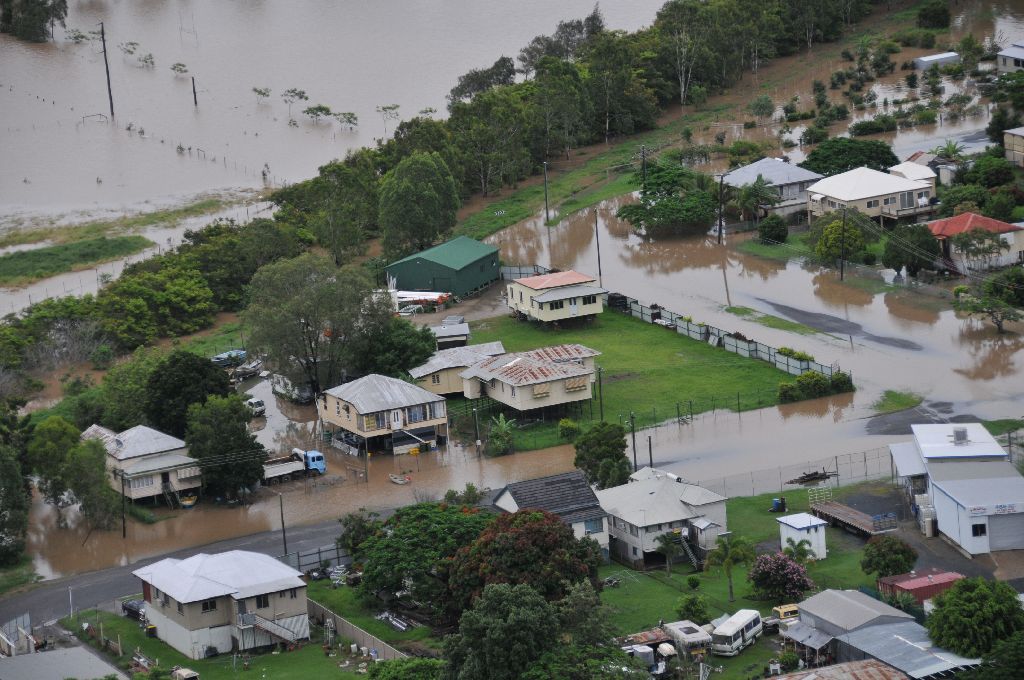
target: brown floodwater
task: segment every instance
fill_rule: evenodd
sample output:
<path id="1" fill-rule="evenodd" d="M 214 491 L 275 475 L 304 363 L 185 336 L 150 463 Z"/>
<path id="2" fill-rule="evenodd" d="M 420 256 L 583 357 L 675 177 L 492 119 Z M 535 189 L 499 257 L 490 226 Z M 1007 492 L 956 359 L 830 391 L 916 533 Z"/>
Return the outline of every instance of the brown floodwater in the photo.
<path id="1" fill-rule="evenodd" d="M 183 197 L 221 188 L 263 186 L 261 171 L 266 163 L 273 184 L 312 177 L 319 165 L 393 132 L 396 121 L 383 121 L 375 107 L 399 103 L 401 117 L 408 118 L 429 107 L 444 113 L 446 93 L 467 70 L 492 64 L 502 53 L 514 57 L 535 35 L 552 33 L 560 20 L 580 18 L 592 11 L 593 0 L 524 0 L 514 3 L 448 2 L 283 0 L 256 2 L 206 2 L 183 0 L 176 2 L 70 2 L 67 27 L 89 32 L 104 20 L 116 117 L 112 125 L 94 114 L 109 114 L 102 55 L 97 42 L 72 43 L 57 26 L 55 43 L 31 44 L 0 34 L 0 212 L 50 213 L 100 206 L 127 207 L 160 197 Z M 633 30 L 652 21 L 663 0 L 605 0 L 600 6 L 609 28 Z M 355 111 L 360 125 L 353 131 L 332 121 L 315 124 L 300 112 L 307 106 L 322 103 L 337 111 Z M 309 102 L 292 104 L 290 113 L 280 94 L 291 87 L 307 91 Z M 272 96 L 258 104 L 252 87 L 270 87 Z M 131 41 L 140 43 L 134 56 L 123 54 L 118 45 Z M 156 61 L 153 68 L 141 68 L 137 58 L 150 52 Z M 181 77 L 169 69 L 175 62 L 185 63 L 190 73 Z M 193 106 L 191 75 L 196 79 L 198 107 Z"/>

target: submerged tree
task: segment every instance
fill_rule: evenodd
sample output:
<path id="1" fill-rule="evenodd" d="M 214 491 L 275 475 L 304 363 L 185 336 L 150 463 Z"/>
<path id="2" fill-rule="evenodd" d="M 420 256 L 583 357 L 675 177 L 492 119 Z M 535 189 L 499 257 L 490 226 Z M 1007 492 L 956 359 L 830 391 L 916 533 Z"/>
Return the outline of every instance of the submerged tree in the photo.
<path id="1" fill-rule="evenodd" d="M 308 96 L 304 90 L 296 88 L 289 88 L 282 93 L 282 98 L 288 106 L 289 119 L 291 116 L 291 105 L 298 101 L 308 101 Z"/>
<path id="2" fill-rule="evenodd" d="M 269 97 L 271 93 L 271 89 L 262 87 L 253 87 L 252 90 L 256 96 L 257 100 L 257 104 L 261 103 L 265 99 Z"/>

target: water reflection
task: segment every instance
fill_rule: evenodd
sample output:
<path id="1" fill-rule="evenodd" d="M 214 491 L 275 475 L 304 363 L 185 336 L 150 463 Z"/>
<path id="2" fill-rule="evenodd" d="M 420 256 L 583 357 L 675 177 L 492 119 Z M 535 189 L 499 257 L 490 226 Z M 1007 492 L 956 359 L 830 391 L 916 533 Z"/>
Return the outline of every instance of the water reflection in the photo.
<path id="1" fill-rule="evenodd" d="M 1020 371 L 1016 361 L 1018 351 L 1024 346 L 1024 339 L 1016 333 L 993 334 L 990 327 L 977 320 L 965 319 L 956 339 L 972 360 L 969 365 L 954 369 L 956 373 L 960 374 L 973 381 L 990 381 L 1000 377 L 1014 376 Z"/>

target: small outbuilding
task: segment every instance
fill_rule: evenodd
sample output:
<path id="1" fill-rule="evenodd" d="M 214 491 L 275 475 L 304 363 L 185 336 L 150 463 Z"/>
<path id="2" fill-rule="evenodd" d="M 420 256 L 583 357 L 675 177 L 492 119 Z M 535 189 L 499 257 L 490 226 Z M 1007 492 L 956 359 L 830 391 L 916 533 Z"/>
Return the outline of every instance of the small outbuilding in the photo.
<path id="1" fill-rule="evenodd" d="M 925 601 L 949 589 L 959 580 L 965 577 L 959 573 L 932 568 L 924 571 L 912 571 L 908 573 L 879 578 L 877 582 L 878 589 L 883 595 L 894 596 L 900 593 L 907 593 L 913 596 L 919 605 L 923 605 Z"/>
<path id="2" fill-rule="evenodd" d="M 803 540 L 808 541 L 810 550 L 814 552 L 810 559 L 817 560 L 825 559 L 827 555 L 825 532 L 828 522 L 808 513 L 798 513 L 777 518 L 780 529 L 780 539 L 781 549 L 785 550 L 789 544 L 787 539 L 792 539 L 794 544 L 798 544 Z"/>
<path id="3" fill-rule="evenodd" d="M 888 605 L 858 590 L 843 590 L 827 589 L 799 603 L 799 622 L 831 636 L 836 637 L 868 627 L 901 622 L 913 622 L 913 616 Z"/>
<path id="4" fill-rule="evenodd" d="M 947 64 L 957 64 L 961 62 L 961 56 L 956 52 L 951 51 L 947 52 L 923 56 L 913 59 L 915 69 L 922 70 L 927 70 L 934 66 L 939 66 Z"/>
<path id="5" fill-rule="evenodd" d="M 449 241 L 394 262 L 386 267 L 387 276 L 394 278 L 398 289 L 405 291 L 427 291 L 453 294 L 463 296 L 486 287 L 498 279 L 500 274 L 498 248 L 460 235 Z"/>

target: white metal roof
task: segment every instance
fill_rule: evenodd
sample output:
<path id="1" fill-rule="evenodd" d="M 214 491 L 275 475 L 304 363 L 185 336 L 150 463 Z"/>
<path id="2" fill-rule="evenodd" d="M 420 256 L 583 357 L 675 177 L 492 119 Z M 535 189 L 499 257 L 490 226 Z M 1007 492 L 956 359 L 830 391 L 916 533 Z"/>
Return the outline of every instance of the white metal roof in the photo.
<path id="1" fill-rule="evenodd" d="M 366 414 L 434 402 L 445 401 L 444 397 L 430 392 L 420 387 L 398 379 L 376 374 L 371 374 L 354 381 L 328 389 L 325 393 L 348 402 L 361 414 Z"/>
<path id="2" fill-rule="evenodd" d="M 52 649 L 43 653 L 23 654 L 0 658 L 0 679 L 5 680 L 63 680 L 74 677 L 87 678 L 99 678 L 112 677 L 118 680 L 126 680 L 127 676 L 122 672 L 82 646 Z"/>
<path id="3" fill-rule="evenodd" d="M 813 527 L 827 525 L 828 522 L 808 513 L 802 512 L 777 518 L 777 522 L 798 530 L 803 530 Z"/>
<path id="4" fill-rule="evenodd" d="M 170 454 L 141 460 L 136 463 L 125 468 L 125 475 L 129 477 L 140 474 L 160 470 L 168 470 L 198 465 L 200 461 L 183 454 Z"/>
<path id="5" fill-rule="evenodd" d="M 429 327 L 436 337 L 441 338 L 457 337 L 470 335 L 470 329 L 468 324 L 463 323 L 458 324 L 444 325 Z"/>
<path id="6" fill-rule="evenodd" d="M 923 63 L 931 63 L 933 62 L 940 63 L 945 60 L 949 60 L 955 57 L 959 58 L 960 55 L 954 51 L 949 51 L 941 53 L 928 55 L 916 58 L 915 61 Z"/>
<path id="7" fill-rule="evenodd" d="M 1024 59 L 1024 47 L 1018 44 L 1014 44 L 998 52 L 998 56 L 1003 57 L 1007 57 L 1019 59 Z"/>
<path id="8" fill-rule="evenodd" d="M 909 161 L 905 161 L 889 168 L 888 169 L 890 174 L 895 174 L 913 180 L 924 180 L 933 179 L 937 177 L 936 173 L 929 166 Z"/>
<path id="9" fill-rule="evenodd" d="M 1010 134 L 1018 136 L 1024 136 L 1024 126 L 1020 127 L 1004 130 L 1004 134 Z"/>
<path id="10" fill-rule="evenodd" d="M 856 590 L 845 590 L 827 589 L 799 603 L 800 612 L 828 622 L 837 627 L 849 631 L 855 630 L 881 617 L 891 617 L 912 620 L 912 616 Z"/>
<path id="11" fill-rule="evenodd" d="M 760 176 L 771 185 L 779 186 L 822 179 L 822 175 L 790 163 L 778 158 L 764 158 L 750 164 L 736 168 L 724 175 L 724 182 L 731 186 L 738 187 L 752 183 Z"/>
<path id="12" fill-rule="evenodd" d="M 103 443 L 109 455 L 120 461 L 181 449 L 185 449 L 185 442 L 181 440 L 144 425 L 136 426 L 117 434 L 99 425 L 92 425 L 82 433 L 81 438 L 86 439 L 95 439 Z"/>
<path id="13" fill-rule="evenodd" d="M 919 450 L 924 459 L 951 458 L 1006 457 L 1006 453 L 989 432 L 979 423 L 945 423 L 941 424 L 913 424 L 911 428 Z M 968 442 L 958 445 L 953 443 L 954 428 L 966 428 Z"/>
<path id="14" fill-rule="evenodd" d="M 684 620 L 673 622 L 665 623 L 662 627 L 672 638 L 686 645 L 693 645 L 694 646 L 707 643 L 711 641 L 711 635 L 697 624 L 688 620 Z"/>
<path id="15" fill-rule="evenodd" d="M 499 341 L 446 349 L 435 352 L 427 362 L 409 370 L 411 376 L 418 379 L 441 370 L 453 368 L 465 368 L 487 357 L 500 355 L 506 353 L 501 341 Z"/>
<path id="16" fill-rule="evenodd" d="M 700 506 L 726 501 L 725 497 L 699 486 L 677 482 L 667 478 L 652 478 L 602 490 L 596 492 L 605 512 L 640 527 L 692 519 L 705 514 Z"/>
<path id="17" fill-rule="evenodd" d="M 932 474 L 931 483 L 942 490 L 965 508 L 986 508 L 985 514 L 994 514 L 988 510 L 997 505 L 1002 506 L 1004 512 L 1024 512 L 1024 479 L 1010 461 L 992 461 L 952 464 L 960 468 L 971 467 L 970 471 L 961 469 L 956 477 L 941 478 L 948 463 L 929 465 L 929 471 L 940 474 Z"/>
<path id="18" fill-rule="evenodd" d="M 228 595 L 240 599 L 306 586 L 300 572 L 269 556 L 248 551 L 235 550 L 211 555 L 200 553 L 184 560 L 167 558 L 131 572 L 136 576 L 167 594 L 178 602 L 189 603 Z"/>
<path id="19" fill-rule="evenodd" d="M 574 297 L 580 297 L 588 295 L 599 295 L 609 292 L 605 289 L 597 286 L 583 284 L 567 286 L 547 290 L 543 293 L 532 298 L 539 303 L 568 299 Z"/>
<path id="20" fill-rule="evenodd" d="M 901 192 L 931 189 L 930 183 L 917 180 L 912 180 L 882 172 L 869 168 L 861 167 L 823 179 L 808 187 L 807 191 L 843 201 L 854 201 Z"/>
<path id="21" fill-rule="evenodd" d="M 910 477 L 924 475 L 927 471 L 920 454 L 914 442 L 895 443 L 889 446 L 891 456 L 896 469 L 897 475 L 901 477 Z"/>

